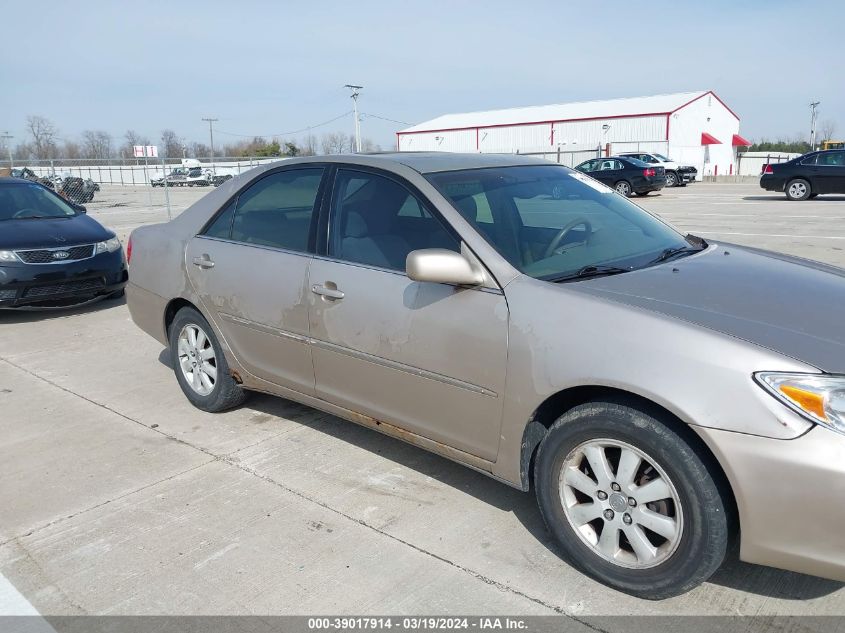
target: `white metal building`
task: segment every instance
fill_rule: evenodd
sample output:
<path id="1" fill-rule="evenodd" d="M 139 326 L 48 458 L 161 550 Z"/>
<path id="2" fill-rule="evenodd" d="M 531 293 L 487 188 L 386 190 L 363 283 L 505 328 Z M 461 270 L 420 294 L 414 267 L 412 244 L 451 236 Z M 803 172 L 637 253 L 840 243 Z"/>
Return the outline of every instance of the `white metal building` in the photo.
<path id="1" fill-rule="evenodd" d="M 547 157 L 572 166 L 600 152 L 613 154 L 628 151 L 651 151 L 666 155 L 679 162 L 696 166 L 700 176 L 733 174 L 736 168 L 736 147 L 750 144 L 739 135 L 739 117 L 712 90 L 654 96 L 583 102 L 445 115 L 397 132 L 398 151 L 435 151 L 543 154 Z"/>

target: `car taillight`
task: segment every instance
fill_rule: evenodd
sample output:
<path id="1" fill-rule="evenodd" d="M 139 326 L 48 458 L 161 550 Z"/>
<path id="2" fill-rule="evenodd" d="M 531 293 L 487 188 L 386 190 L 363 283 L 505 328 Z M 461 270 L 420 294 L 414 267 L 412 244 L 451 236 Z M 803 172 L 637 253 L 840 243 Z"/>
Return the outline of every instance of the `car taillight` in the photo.
<path id="1" fill-rule="evenodd" d="M 131 234 L 130 236 L 127 243 L 126 250 L 126 254 L 127 264 L 131 262 L 132 250 L 133 246 Z"/>
<path id="2" fill-rule="evenodd" d="M 773 174 L 773 169 L 771 164 L 764 164 L 762 173 L 765 174 Z"/>
<path id="3" fill-rule="evenodd" d="M 656 170 L 653 168 L 647 168 L 643 170 L 643 173 L 645 177 L 654 177 L 656 174 Z"/>

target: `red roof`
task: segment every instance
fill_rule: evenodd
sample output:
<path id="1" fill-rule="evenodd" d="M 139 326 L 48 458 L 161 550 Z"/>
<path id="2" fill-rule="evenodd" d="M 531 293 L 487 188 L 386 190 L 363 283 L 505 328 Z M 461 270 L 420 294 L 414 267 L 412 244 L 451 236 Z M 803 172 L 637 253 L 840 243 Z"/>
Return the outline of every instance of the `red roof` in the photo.
<path id="1" fill-rule="evenodd" d="M 721 141 L 720 141 L 711 135 L 703 132 L 701 136 L 701 145 L 721 144 Z"/>
<path id="2" fill-rule="evenodd" d="M 753 144 L 747 140 L 743 137 L 738 134 L 734 134 L 732 140 L 732 146 L 742 146 L 747 147 Z"/>

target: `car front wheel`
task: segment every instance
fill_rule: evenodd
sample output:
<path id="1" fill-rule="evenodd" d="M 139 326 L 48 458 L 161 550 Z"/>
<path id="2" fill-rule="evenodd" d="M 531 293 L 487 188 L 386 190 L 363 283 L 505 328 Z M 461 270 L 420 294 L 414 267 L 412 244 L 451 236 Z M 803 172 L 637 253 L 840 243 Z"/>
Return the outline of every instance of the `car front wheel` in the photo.
<path id="1" fill-rule="evenodd" d="M 800 201 L 808 199 L 812 195 L 810 184 L 808 181 L 798 178 L 790 181 L 787 185 L 785 190 L 786 196 L 789 200 L 796 201 Z"/>
<path id="2" fill-rule="evenodd" d="M 654 415 L 624 403 L 592 402 L 573 408 L 554 423 L 537 452 L 534 474 L 535 491 L 542 516 L 566 558 L 582 571 L 606 585 L 642 598 L 661 599 L 684 593 L 706 580 L 719 568 L 729 547 L 732 520 L 730 506 L 699 454 L 680 435 Z"/>
<path id="3" fill-rule="evenodd" d="M 665 173 L 666 183 L 665 187 L 673 187 L 677 186 L 678 182 L 677 175 L 673 172 L 670 171 Z"/>
<path id="4" fill-rule="evenodd" d="M 233 378 L 220 345 L 210 326 L 204 317 L 195 308 L 185 307 L 178 311 L 169 329 L 169 342 L 171 361 L 179 384 L 188 400 L 199 409 L 211 412 L 220 412 L 241 404 L 246 399 L 247 393 Z"/>

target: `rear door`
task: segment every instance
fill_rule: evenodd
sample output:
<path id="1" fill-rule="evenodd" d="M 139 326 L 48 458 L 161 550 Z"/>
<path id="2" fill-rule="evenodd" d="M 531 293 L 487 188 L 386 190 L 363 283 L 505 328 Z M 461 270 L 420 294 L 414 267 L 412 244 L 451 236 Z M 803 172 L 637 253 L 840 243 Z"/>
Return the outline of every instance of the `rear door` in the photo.
<path id="1" fill-rule="evenodd" d="M 597 163 L 590 175 L 600 181 L 609 186 L 613 187 L 618 181 L 623 179 L 622 169 L 622 165 L 620 161 L 610 158 L 597 159 Z"/>
<path id="2" fill-rule="evenodd" d="M 314 394 L 314 377 L 310 346 L 308 342 L 307 273 L 316 237 L 316 208 L 322 193 L 321 184 L 324 172 L 323 167 L 297 167 L 277 171 L 262 177 L 243 190 L 209 225 L 203 233 L 192 239 L 187 248 L 186 266 L 190 280 L 200 297 L 207 315 L 213 320 L 243 367 L 260 378 L 310 395 Z"/>

